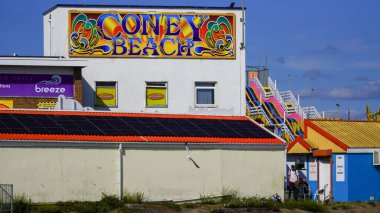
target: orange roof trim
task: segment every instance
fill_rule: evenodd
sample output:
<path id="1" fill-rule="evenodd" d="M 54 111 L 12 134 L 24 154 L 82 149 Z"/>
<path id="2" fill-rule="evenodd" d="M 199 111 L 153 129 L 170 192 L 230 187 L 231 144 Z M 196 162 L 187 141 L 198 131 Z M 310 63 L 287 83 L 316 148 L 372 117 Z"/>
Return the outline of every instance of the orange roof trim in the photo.
<path id="1" fill-rule="evenodd" d="M 181 143 L 181 142 L 204 143 L 223 143 L 227 144 L 231 143 L 248 144 L 283 144 L 283 142 L 276 138 L 222 138 L 200 137 L 170 137 L 148 136 L 103 136 L 81 135 L 57 135 L 51 134 L 47 135 L 39 134 L 0 134 L 0 140 L 31 140 L 54 141 L 82 141 L 105 142 L 174 142 Z"/>
<path id="2" fill-rule="evenodd" d="M 129 113 L 111 112 L 89 111 L 56 111 L 48 110 L 50 111 L 44 110 L 24 110 L 4 109 L 0 109 L 0 114 L 26 114 L 49 115 L 67 115 L 90 116 L 109 116 L 132 117 L 143 117 L 166 118 L 181 118 L 204 119 L 209 119 L 232 120 L 250 120 L 244 116 L 225 116 L 205 115 L 189 115 L 183 114 L 179 115 L 175 114 L 164 114 L 142 113 Z"/>

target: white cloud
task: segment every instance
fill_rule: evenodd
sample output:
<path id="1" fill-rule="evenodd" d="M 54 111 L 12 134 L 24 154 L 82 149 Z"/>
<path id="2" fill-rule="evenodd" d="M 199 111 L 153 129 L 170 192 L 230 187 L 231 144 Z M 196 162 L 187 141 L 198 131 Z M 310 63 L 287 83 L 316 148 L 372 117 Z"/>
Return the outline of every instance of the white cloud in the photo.
<path id="1" fill-rule="evenodd" d="M 334 88 L 330 91 L 327 92 L 326 97 L 328 98 L 337 99 L 341 99 L 352 98 L 354 93 L 354 92 L 351 88 L 343 87 L 341 88 Z"/>
<path id="2" fill-rule="evenodd" d="M 342 68 L 332 61 L 320 58 L 321 57 L 289 57 L 284 65 L 284 67 L 289 68 L 295 70 L 303 70 L 301 71 L 310 70 L 337 70 Z"/>
<path id="3" fill-rule="evenodd" d="M 324 88 L 314 88 L 316 89 L 305 88 L 297 92 L 302 96 L 308 98 L 334 99 L 349 99 L 353 100 L 376 99 L 380 99 L 380 80 L 376 80 L 372 81 L 365 82 L 357 87 L 353 87 L 345 86 L 347 87 Z"/>

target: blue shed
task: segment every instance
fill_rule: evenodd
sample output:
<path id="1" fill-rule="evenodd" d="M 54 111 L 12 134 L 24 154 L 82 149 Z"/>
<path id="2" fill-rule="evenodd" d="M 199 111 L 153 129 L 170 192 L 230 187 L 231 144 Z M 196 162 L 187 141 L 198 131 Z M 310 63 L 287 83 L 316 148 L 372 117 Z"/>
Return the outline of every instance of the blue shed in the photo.
<path id="1" fill-rule="evenodd" d="M 338 202 L 369 201 L 380 201 L 380 122 L 366 121 L 326 120 L 305 120 L 304 125 L 305 135 L 296 139 L 288 145 L 287 152 L 287 168 L 289 169 L 291 165 L 295 165 L 299 172 L 300 176 L 306 178 L 311 189 L 313 198 L 323 201 Z M 317 193 L 320 189 L 322 193 Z"/>

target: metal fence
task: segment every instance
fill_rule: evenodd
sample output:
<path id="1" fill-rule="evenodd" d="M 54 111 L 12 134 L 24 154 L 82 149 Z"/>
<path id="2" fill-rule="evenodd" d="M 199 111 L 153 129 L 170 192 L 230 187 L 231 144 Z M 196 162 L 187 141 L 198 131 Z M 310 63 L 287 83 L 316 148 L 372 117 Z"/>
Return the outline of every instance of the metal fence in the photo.
<path id="1" fill-rule="evenodd" d="M 8 212 L 12 213 L 13 211 L 13 185 L 11 184 L 0 184 L 0 212 L 3 213 Z"/>

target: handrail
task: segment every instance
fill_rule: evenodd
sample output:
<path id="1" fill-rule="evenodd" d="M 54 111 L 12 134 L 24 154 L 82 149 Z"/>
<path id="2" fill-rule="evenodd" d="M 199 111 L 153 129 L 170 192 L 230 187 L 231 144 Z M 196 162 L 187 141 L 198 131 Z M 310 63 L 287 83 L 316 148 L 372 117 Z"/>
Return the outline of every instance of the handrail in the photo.
<path id="1" fill-rule="evenodd" d="M 270 125 L 274 125 L 273 124 L 271 120 L 268 116 L 264 111 L 261 106 L 255 106 L 253 107 L 247 106 L 249 110 L 251 116 L 252 115 L 257 115 L 255 114 L 254 113 L 255 110 L 259 112 L 257 113 L 260 114 L 264 116 L 267 121 Z M 252 108 L 257 108 L 255 109 Z"/>
<path id="2" fill-rule="evenodd" d="M 303 116 L 306 118 L 321 118 L 321 116 L 319 112 L 318 111 L 315 106 L 308 106 L 310 107 L 305 107 L 301 108 L 303 109 Z"/>
<path id="3" fill-rule="evenodd" d="M 295 97 L 293 93 L 294 92 L 287 90 L 289 91 L 280 92 L 280 94 L 283 98 L 285 102 L 290 102 L 294 108 L 295 112 L 296 112 L 301 115 L 303 115 L 303 111 L 301 106 L 300 106 L 298 101 Z"/>
<path id="4" fill-rule="evenodd" d="M 259 79 L 255 76 L 254 79 L 254 81 L 253 81 L 259 88 L 261 92 L 264 96 L 266 98 L 270 97 L 269 96 L 262 85 Z"/>
<path id="5" fill-rule="evenodd" d="M 295 137 L 292 132 L 291 132 L 289 128 L 286 124 L 282 124 L 281 127 L 284 131 L 285 129 L 285 131 L 289 136 L 291 141 L 292 141 L 296 138 Z"/>
<path id="6" fill-rule="evenodd" d="M 284 111 L 288 114 L 290 114 L 291 113 L 288 106 L 286 104 L 282 96 L 281 96 L 279 91 L 276 86 L 273 82 L 271 78 L 269 76 L 268 79 L 268 85 L 272 91 L 273 91 L 274 95 L 282 107 Z"/>

